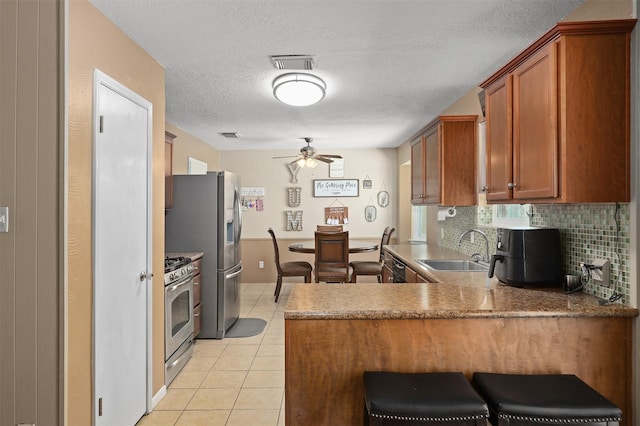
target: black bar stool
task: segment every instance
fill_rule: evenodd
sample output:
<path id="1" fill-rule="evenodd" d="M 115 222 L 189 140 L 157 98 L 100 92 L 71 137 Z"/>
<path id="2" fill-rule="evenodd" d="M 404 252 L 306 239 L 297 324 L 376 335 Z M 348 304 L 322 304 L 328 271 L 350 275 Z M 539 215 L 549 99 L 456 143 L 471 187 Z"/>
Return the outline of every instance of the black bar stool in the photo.
<path id="1" fill-rule="evenodd" d="M 562 374 L 527 375 L 487 373 L 474 373 L 472 380 L 473 385 L 489 406 L 490 420 L 494 426 L 551 425 L 604 425 L 611 426 L 618 425 L 621 419 L 621 410 L 607 399 L 574 375 Z"/>
<path id="2" fill-rule="evenodd" d="M 401 425 L 419 425 L 478 426 L 487 424 L 488 410 L 487 405 L 473 388 L 462 372 L 424 373 L 370 372 L 364 372 L 365 403 L 364 414 L 364 426 Z"/>

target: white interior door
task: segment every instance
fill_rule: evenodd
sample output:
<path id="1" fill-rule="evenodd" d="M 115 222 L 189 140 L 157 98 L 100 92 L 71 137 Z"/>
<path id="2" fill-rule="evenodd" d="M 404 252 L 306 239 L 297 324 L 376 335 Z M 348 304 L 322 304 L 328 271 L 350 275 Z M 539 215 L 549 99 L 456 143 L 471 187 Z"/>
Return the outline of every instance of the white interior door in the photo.
<path id="1" fill-rule="evenodd" d="M 94 396 L 94 424 L 105 426 L 132 426 L 147 412 L 150 391 L 149 384 L 150 311 L 149 307 L 151 283 L 146 277 L 147 271 L 151 271 L 150 252 L 151 219 L 150 212 L 151 104 L 125 87 L 96 70 L 94 77 L 94 171 L 93 194 L 94 246 L 93 250 L 94 268 Z"/>

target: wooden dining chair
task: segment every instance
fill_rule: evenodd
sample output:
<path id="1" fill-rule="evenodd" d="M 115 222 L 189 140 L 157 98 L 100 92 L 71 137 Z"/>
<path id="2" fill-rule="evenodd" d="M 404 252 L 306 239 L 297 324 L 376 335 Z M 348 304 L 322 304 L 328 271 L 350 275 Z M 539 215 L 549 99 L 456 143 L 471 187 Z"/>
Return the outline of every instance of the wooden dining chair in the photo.
<path id="1" fill-rule="evenodd" d="M 343 232 L 343 225 L 317 225 L 317 231 L 320 232 Z"/>
<path id="2" fill-rule="evenodd" d="M 350 280 L 351 268 L 349 265 L 349 232 L 321 232 L 315 231 L 315 263 L 314 268 L 315 282 L 341 282 L 348 283 Z"/>
<path id="3" fill-rule="evenodd" d="M 393 228 L 387 225 L 383 232 L 379 249 L 380 251 L 378 262 L 372 261 L 353 261 L 349 263 L 352 269 L 351 282 L 355 283 L 358 275 L 377 276 L 378 283 L 382 283 L 382 273 L 384 262 L 383 246 L 389 244 L 390 239 L 396 228 Z"/>
<path id="4" fill-rule="evenodd" d="M 270 227 L 268 231 L 271 236 L 274 248 L 275 262 L 277 270 L 277 280 L 274 294 L 276 303 L 278 300 L 282 284 L 283 277 L 300 276 L 304 276 L 304 283 L 310 283 L 311 281 L 312 266 L 309 262 L 303 261 L 298 261 L 280 262 L 278 244 L 274 231 Z"/>

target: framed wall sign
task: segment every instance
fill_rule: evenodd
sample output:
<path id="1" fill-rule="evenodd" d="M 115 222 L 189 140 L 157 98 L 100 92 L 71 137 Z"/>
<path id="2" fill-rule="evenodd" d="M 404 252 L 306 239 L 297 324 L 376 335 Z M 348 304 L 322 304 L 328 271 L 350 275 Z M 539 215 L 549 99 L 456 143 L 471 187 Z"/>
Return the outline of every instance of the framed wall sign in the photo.
<path id="1" fill-rule="evenodd" d="M 372 182 L 371 178 L 367 175 L 363 181 L 363 189 L 371 189 L 372 187 Z"/>
<path id="2" fill-rule="evenodd" d="M 337 179 L 323 180 L 317 179 L 313 181 L 313 197 L 359 197 L 359 179 Z"/>
<path id="3" fill-rule="evenodd" d="M 343 177 L 344 175 L 344 159 L 333 159 L 333 163 L 329 163 L 329 177 L 335 178 L 338 177 Z"/>
<path id="4" fill-rule="evenodd" d="M 367 222 L 372 222 L 376 220 L 377 216 L 377 210 L 375 206 L 371 204 L 365 207 L 365 218 Z"/>
<path id="5" fill-rule="evenodd" d="M 387 207 L 389 204 L 389 196 L 388 192 L 383 190 L 378 193 L 377 197 L 378 201 L 378 205 L 382 207 Z"/>

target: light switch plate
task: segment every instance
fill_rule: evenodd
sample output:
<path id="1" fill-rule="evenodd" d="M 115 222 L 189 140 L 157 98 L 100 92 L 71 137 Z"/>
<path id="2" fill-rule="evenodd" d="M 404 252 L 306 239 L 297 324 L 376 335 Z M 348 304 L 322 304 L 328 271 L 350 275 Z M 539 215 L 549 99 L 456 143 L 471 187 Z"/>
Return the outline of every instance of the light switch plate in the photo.
<path id="1" fill-rule="evenodd" d="M 7 233 L 9 228 L 9 211 L 8 207 L 0 207 L 0 233 Z"/>

